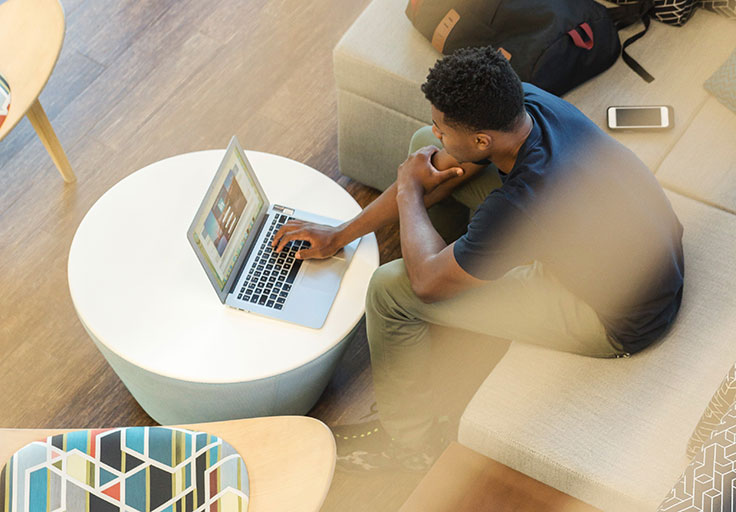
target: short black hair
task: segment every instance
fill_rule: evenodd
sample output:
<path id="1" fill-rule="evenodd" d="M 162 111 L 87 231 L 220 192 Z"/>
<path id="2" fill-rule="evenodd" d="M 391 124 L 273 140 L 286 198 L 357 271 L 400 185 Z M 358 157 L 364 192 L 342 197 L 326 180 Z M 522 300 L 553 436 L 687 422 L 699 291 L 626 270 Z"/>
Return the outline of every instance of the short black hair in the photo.
<path id="1" fill-rule="evenodd" d="M 421 87 L 426 97 L 434 107 L 444 114 L 446 122 L 473 130 L 513 131 L 524 111 L 524 95 L 522 85 L 518 76 L 502 53 L 490 46 L 460 49 L 438 61 L 429 71 L 426 81 Z"/>

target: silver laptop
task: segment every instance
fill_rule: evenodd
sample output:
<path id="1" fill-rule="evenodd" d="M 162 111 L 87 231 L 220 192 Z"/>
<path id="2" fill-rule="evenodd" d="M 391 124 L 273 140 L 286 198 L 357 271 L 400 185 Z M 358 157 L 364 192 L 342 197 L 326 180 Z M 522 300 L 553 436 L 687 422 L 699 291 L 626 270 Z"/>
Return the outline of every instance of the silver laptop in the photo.
<path id="1" fill-rule="evenodd" d="M 270 203 L 237 139 L 233 136 L 223 159 L 187 233 L 187 237 L 221 301 L 231 307 L 314 328 L 320 328 L 324 323 L 339 288 L 341 280 L 358 246 L 359 239 L 351 243 L 333 257 L 323 260 L 296 260 L 295 252 L 310 245 L 305 241 L 291 241 L 279 254 L 272 250 L 271 242 L 277 230 L 291 218 L 335 226 L 341 221 Z"/>

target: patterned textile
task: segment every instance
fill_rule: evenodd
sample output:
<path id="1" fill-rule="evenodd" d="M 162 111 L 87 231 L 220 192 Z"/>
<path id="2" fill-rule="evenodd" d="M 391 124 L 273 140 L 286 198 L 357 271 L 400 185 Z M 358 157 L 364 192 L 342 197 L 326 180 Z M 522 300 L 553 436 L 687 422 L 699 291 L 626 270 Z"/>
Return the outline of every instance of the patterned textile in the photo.
<path id="1" fill-rule="evenodd" d="M 736 0 L 701 0 L 700 5 L 704 8 L 732 19 L 736 19 Z"/>
<path id="2" fill-rule="evenodd" d="M 704 87 L 720 101 L 720 102 L 736 113 L 736 49 L 734 51 L 722 66 L 705 82 Z"/>
<path id="3" fill-rule="evenodd" d="M 128 428 L 77 431 L 51 437 L 28 445 L 13 455 L 0 474 L 0 512 L 247 512 L 249 500 L 249 479 L 245 464 L 234 448 L 216 436 L 205 433 L 165 427 L 132 427 Z"/>
<path id="4" fill-rule="evenodd" d="M 736 406 L 730 408 L 713 432 L 711 438 L 706 442 L 698 456 L 690 463 L 677 483 L 658 508 L 658 512 L 693 512 L 698 511 L 713 512 L 732 511 L 736 510 L 736 494 L 733 490 L 736 486 Z"/>
<path id="5" fill-rule="evenodd" d="M 699 453 L 703 445 L 709 440 L 714 429 L 719 425 L 726 414 L 736 402 L 736 363 L 729 371 L 709 403 L 688 442 L 687 453 L 688 457 L 693 458 Z"/>
<path id="6" fill-rule="evenodd" d="M 653 18 L 664 23 L 679 26 L 683 25 L 688 21 L 695 11 L 696 7 L 702 7 L 730 18 L 736 18 L 736 0 L 654 0 L 654 5 L 651 12 Z M 640 3 L 641 0 L 611 0 L 612 2 L 620 5 Z"/>
<path id="7" fill-rule="evenodd" d="M 1 127 L 4 121 L 7 116 L 9 110 L 11 97 L 10 91 L 10 87 L 8 83 L 4 77 L 0 73 L 0 125 Z"/>

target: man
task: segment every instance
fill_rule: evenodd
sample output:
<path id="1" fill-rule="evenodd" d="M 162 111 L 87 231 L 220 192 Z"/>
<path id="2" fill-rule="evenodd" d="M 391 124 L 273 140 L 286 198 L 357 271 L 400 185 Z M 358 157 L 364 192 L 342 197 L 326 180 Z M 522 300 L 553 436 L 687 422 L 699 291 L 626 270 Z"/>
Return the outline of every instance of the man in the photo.
<path id="1" fill-rule="evenodd" d="M 373 276 L 366 300 L 366 323 L 380 421 L 335 429 L 341 465 L 366 470 L 390 467 L 426 470 L 442 448 L 440 428 L 423 406 L 433 398 L 424 378 L 429 364 L 428 328 L 431 323 L 594 357 L 627 357 L 661 338 L 672 323 L 681 303 L 684 271 L 681 226 L 659 184 L 643 163 L 630 151 L 602 131 L 572 105 L 529 84 L 522 84 L 505 58 L 491 47 L 462 50 L 435 63 L 422 89 L 431 104 L 435 145 L 416 150 L 399 168 L 396 182 L 354 219 L 336 228 L 291 222 L 278 231 L 275 242 L 279 251 L 292 239 L 309 240 L 312 248 L 301 251 L 301 258 L 327 258 L 352 240 L 399 218 L 402 259 L 381 266 Z M 455 241 L 446 241 L 432 224 L 427 208 L 452 196 L 474 211 L 466 232 Z M 427 130 L 420 130 L 412 140 L 413 150 L 427 139 Z"/>

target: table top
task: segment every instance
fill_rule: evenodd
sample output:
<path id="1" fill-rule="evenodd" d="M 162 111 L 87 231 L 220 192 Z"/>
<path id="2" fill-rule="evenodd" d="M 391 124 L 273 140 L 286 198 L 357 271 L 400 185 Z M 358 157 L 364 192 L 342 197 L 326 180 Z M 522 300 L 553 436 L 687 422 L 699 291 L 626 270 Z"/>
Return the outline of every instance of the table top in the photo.
<path id="1" fill-rule="evenodd" d="M 65 30 L 64 10 L 58 0 L 8 0 L 0 3 L 0 72 L 7 80 L 11 89 L 11 103 L 8 115 L 0 128 L 0 141 L 4 138 L 22 118 L 37 98 L 45 86 L 55 66 L 62 47 Z"/>
<path id="2" fill-rule="evenodd" d="M 323 504 L 332 480 L 335 464 L 335 447 L 334 438 L 328 428 L 321 422 L 312 418 L 293 416 L 281 416 L 186 425 L 179 426 L 193 430 L 211 433 L 225 440 L 237 450 L 246 462 L 250 485 L 250 501 L 248 512 L 287 510 L 295 512 L 317 512 Z M 12 454 L 28 443 L 68 431 L 59 429 L 36 430 L 32 429 L 0 429 L 0 468 L 4 465 Z"/>
<path id="3" fill-rule="evenodd" d="M 186 237 L 186 233 L 224 154 L 224 150 L 211 150 L 180 155 L 157 162 L 131 174 L 110 189 L 94 204 L 80 224 L 71 245 L 68 267 L 70 293 L 79 318 L 94 340 L 131 364 L 163 376 L 200 383 L 234 383 L 269 377 L 297 368 L 319 357 L 344 338 L 361 319 L 369 280 L 379 262 L 377 242 L 373 234 L 364 236 L 343 279 L 339 292 L 323 327 L 313 329 L 233 309 L 220 302 Z M 270 201 L 345 221 L 360 212 L 360 207 L 348 193 L 325 175 L 301 163 L 271 154 L 247 151 L 247 155 Z"/>

